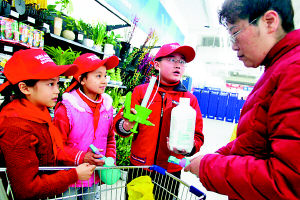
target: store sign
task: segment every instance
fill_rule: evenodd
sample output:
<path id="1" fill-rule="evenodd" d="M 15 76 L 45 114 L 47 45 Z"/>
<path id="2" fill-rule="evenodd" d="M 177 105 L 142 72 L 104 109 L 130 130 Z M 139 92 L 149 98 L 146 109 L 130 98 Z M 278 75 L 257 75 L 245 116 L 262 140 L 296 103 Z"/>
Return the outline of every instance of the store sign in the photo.
<path id="1" fill-rule="evenodd" d="M 136 0 L 105 0 L 109 5 L 113 7 L 117 10 L 128 19 L 131 20 L 136 16 L 140 19 L 138 25 L 144 32 L 148 33 L 152 27 L 158 34 L 160 41 L 164 41 L 177 42 L 182 44 L 184 41 L 184 36 L 170 16 L 167 12 L 163 5 L 161 4 L 159 0 L 150 0 L 146 1 Z"/>

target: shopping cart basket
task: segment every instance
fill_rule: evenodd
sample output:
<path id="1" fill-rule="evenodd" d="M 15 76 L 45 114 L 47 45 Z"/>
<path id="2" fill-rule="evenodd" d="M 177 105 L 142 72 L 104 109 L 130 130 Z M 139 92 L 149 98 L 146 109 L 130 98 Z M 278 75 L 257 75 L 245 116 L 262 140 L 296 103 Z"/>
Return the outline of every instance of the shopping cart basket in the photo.
<path id="1" fill-rule="evenodd" d="M 75 185 L 77 192 L 72 192 L 70 188 L 63 194 L 52 197 L 46 199 L 55 199 L 59 200 L 66 199 L 70 200 L 78 197 L 83 196 L 87 199 L 104 200 L 122 200 L 126 199 L 127 191 L 126 185 L 128 181 L 137 177 L 145 175 L 149 175 L 152 179 L 154 186 L 153 194 L 155 195 L 155 199 L 160 199 L 165 200 L 167 195 L 169 199 L 183 200 L 187 200 L 194 199 L 192 200 L 206 199 L 206 195 L 201 191 L 169 173 L 164 169 L 158 166 L 154 165 L 152 166 L 127 166 L 105 167 L 96 167 L 96 170 L 111 169 L 119 169 L 121 172 L 121 177 L 119 181 L 112 185 L 101 184 L 95 185 L 92 188 L 85 191 L 81 188 L 80 184 Z M 7 179 L 6 168 L 0 168 L 1 178 L 6 177 L 7 180 L 4 180 L 4 187 L 0 178 L 0 196 L 1 200 L 13 199 L 13 194 L 10 188 L 9 184 L 9 180 Z M 40 167 L 39 170 L 42 171 L 48 171 L 67 170 L 75 167 Z M 175 192 L 171 191 L 177 184 L 178 186 L 178 191 Z M 96 177 L 95 172 L 94 174 L 94 180 Z"/>

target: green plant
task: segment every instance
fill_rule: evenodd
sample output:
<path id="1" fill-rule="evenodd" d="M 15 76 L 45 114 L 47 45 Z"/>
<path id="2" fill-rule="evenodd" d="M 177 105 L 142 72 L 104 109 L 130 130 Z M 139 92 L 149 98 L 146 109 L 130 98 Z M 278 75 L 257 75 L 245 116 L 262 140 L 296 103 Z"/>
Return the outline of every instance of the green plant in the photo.
<path id="1" fill-rule="evenodd" d="M 81 27 L 83 31 L 85 36 L 89 39 L 92 39 L 93 37 L 93 26 L 91 24 L 87 23 L 86 23 L 82 21 L 81 23 Z"/>
<path id="2" fill-rule="evenodd" d="M 117 166 L 129 166 L 130 164 L 130 157 L 131 147 L 133 135 L 132 135 L 128 137 L 124 138 L 118 135 L 116 135 L 116 152 L 117 156 L 116 161 Z"/>
<path id="3" fill-rule="evenodd" d="M 77 30 L 78 31 L 83 33 L 84 32 L 83 29 L 85 22 L 81 19 L 79 20 L 75 20 L 75 27 Z"/>
<path id="4" fill-rule="evenodd" d="M 62 11 L 66 10 L 67 14 L 70 14 L 73 10 L 73 8 L 71 0 L 59 0 L 55 1 L 56 6 L 57 5 L 60 5 L 60 9 L 61 10 L 57 11 L 57 16 L 60 17 L 62 16 Z"/>
<path id="5" fill-rule="evenodd" d="M 81 52 L 74 51 L 70 48 L 66 50 L 62 50 L 59 46 L 56 48 L 52 46 L 45 46 L 44 49 L 46 52 L 53 60 L 57 65 L 65 65 L 72 64 L 77 57 L 81 55 L 80 54 Z"/>
<path id="6" fill-rule="evenodd" d="M 116 34 L 112 31 L 111 30 L 109 35 L 108 33 L 105 39 L 105 43 L 108 44 L 113 44 L 111 45 L 116 46 L 117 42 L 118 39 L 121 38 L 120 34 L 114 35 Z"/>
<path id="7" fill-rule="evenodd" d="M 116 80 L 116 78 L 115 69 L 113 68 L 114 69 L 107 70 L 107 76 L 111 77 L 110 78 L 110 80 L 114 80 L 112 81 Z"/>
<path id="8" fill-rule="evenodd" d="M 75 19 L 69 16 L 66 16 L 64 21 L 66 22 L 65 28 L 66 30 L 70 30 L 73 31 L 74 30 L 76 26 Z"/>
<path id="9" fill-rule="evenodd" d="M 97 25 L 93 27 L 93 35 L 92 39 L 94 40 L 96 46 L 97 45 L 102 45 L 104 40 L 107 35 L 106 29 L 106 25 L 105 24 L 101 24 L 99 21 Z"/>

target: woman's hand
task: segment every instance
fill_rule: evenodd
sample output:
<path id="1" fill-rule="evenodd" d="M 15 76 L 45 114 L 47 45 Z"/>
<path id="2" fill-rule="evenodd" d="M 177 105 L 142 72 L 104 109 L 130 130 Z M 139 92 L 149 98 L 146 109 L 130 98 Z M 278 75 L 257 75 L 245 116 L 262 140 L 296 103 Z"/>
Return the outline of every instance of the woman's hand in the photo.
<path id="1" fill-rule="evenodd" d="M 204 156 L 205 155 L 199 155 L 199 156 L 192 159 L 190 164 L 184 168 L 185 173 L 186 172 L 189 171 L 194 174 L 198 177 L 199 177 L 199 170 L 201 161 Z"/>

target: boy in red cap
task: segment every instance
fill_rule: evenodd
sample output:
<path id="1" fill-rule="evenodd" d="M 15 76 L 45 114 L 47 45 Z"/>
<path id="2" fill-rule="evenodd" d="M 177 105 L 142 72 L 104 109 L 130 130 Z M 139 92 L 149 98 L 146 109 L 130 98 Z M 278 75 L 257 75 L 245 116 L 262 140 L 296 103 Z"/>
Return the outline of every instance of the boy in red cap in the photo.
<path id="1" fill-rule="evenodd" d="M 182 167 L 168 162 L 169 155 L 175 156 L 178 158 L 182 158 L 185 156 L 190 156 L 199 151 L 203 143 L 203 136 L 202 132 L 203 124 L 202 117 L 196 97 L 189 92 L 187 90 L 180 81 L 185 69 L 185 64 L 193 60 L 195 56 L 195 52 L 193 48 L 189 46 L 181 46 L 177 43 L 172 43 L 163 45 L 155 56 L 155 62 L 154 60 L 155 69 L 159 71 L 159 79 L 160 81 L 155 84 L 153 91 L 150 97 L 153 100 L 149 107 L 152 111 L 148 120 L 152 122 L 156 126 L 147 126 L 139 123 L 138 133 L 134 135 L 132 143 L 130 161 L 132 165 L 158 165 L 166 169 L 177 177 L 180 177 Z M 188 153 L 184 151 L 180 151 L 176 150 L 172 151 L 168 148 L 168 140 L 170 128 L 170 118 L 172 109 L 177 106 L 180 97 L 190 98 L 190 104 L 197 112 L 194 142 L 194 146 L 192 152 Z M 134 126 L 134 122 L 130 122 L 126 119 L 122 118 L 122 112 L 121 110 L 115 118 L 115 124 L 114 128 L 119 135 L 126 137 L 131 134 L 130 129 Z M 148 84 L 144 84 L 136 87 L 133 92 L 131 106 L 138 104 L 140 105 L 145 94 Z M 173 194 L 177 194 L 179 184 L 162 181 L 164 187 L 169 189 Z M 160 197 L 156 196 L 156 198 L 168 199 L 173 197 L 168 197 L 165 191 L 158 192 Z M 129 178 L 133 178 L 137 175 L 128 175 Z M 133 108 L 131 112 L 135 112 Z"/>
<path id="2" fill-rule="evenodd" d="M 103 60 L 99 59 L 95 54 L 87 53 L 78 57 L 74 62 L 78 67 L 78 71 L 74 76 L 73 80 L 70 86 L 63 95 L 62 101 L 57 104 L 54 116 L 54 124 L 60 129 L 63 136 L 63 140 L 65 149 L 71 156 L 71 162 L 65 162 L 64 165 L 77 165 L 85 162 L 96 165 L 101 166 L 104 164 L 104 160 L 99 160 L 102 156 L 93 153 L 88 146 L 92 144 L 100 150 L 103 156 L 116 158 L 116 145 L 115 136 L 112 128 L 113 124 L 113 115 L 112 98 L 104 92 L 107 85 L 106 75 L 106 71 L 115 67 L 119 64 L 119 60 L 117 56 L 112 56 Z M 84 186 L 83 191 L 81 187 L 76 190 L 76 188 L 66 191 L 66 195 L 74 193 L 90 192 L 94 190 L 94 176 L 90 180 L 78 182 L 77 185 Z M 95 184 L 99 183 L 99 178 L 97 173 L 96 177 Z M 87 196 L 88 198 L 92 198 L 91 196 Z"/>
<path id="3" fill-rule="evenodd" d="M 2 153 L 1 158 L 1 165 L 6 167 L 8 176 L 14 195 L 14 199 L 37 199 L 49 197 L 60 194 L 66 190 L 69 185 L 79 180 L 88 180 L 91 176 L 96 166 L 86 163 L 81 165 L 73 169 L 60 171 L 53 173 L 45 173 L 39 172 L 38 166 L 57 166 L 57 160 L 68 159 L 63 150 L 62 139 L 58 129 L 52 124 L 50 115 L 47 108 L 55 106 L 59 91 L 58 85 L 59 75 L 72 75 L 77 70 L 77 66 L 73 65 L 65 66 L 57 66 L 43 50 L 39 49 L 32 49 L 28 50 L 21 50 L 15 53 L 7 62 L 4 69 L 4 74 L 8 81 L 4 83 L 0 86 L 0 93 L 6 97 L 1 106 L 0 119 L 0 148 Z"/>

